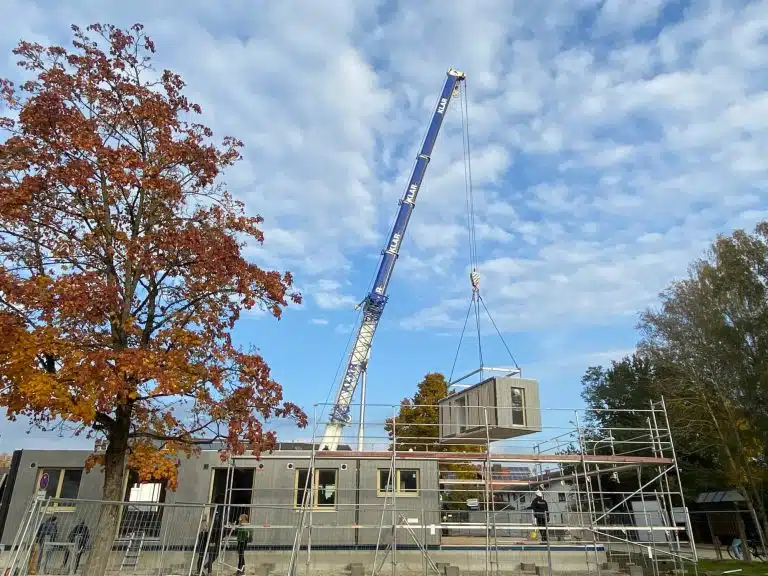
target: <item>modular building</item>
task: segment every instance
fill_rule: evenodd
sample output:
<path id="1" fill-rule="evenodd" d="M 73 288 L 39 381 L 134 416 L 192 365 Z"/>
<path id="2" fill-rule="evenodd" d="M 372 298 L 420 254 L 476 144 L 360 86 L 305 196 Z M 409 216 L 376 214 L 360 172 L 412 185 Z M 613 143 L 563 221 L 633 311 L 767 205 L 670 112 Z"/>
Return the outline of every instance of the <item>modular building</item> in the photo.
<path id="1" fill-rule="evenodd" d="M 257 458 L 240 456 L 224 464 L 216 450 L 205 450 L 198 456 L 182 459 L 178 474 L 178 488 L 173 491 L 166 489 L 165 483 L 138 484 L 134 472 L 128 475 L 118 538 L 127 538 L 139 530 L 145 540 L 171 533 L 182 543 L 194 542 L 204 510 L 201 503 L 226 504 L 230 522 L 235 523 L 241 514 L 248 514 L 250 524 L 256 525 L 253 544 L 279 548 L 292 546 L 302 504 L 312 503 L 313 546 L 375 546 L 380 537 L 381 510 L 384 505 L 391 507 L 394 498 L 399 513 L 420 524 L 440 524 L 437 461 L 417 458 L 397 463 L 394 481 L 390 480 L 391 459 L 316 459 L 312 478 L 306 482 L 311 459 L 311 450 L 283 450 Z M 75 525 L 73 515 L 95 528 L 98 517 L 97 508 L 101 505 L 103 476 L 98 466 L 86 473 L 84 464 L 93 451 L 81 450 L 63 451 L 25 450 L 14 453 L 0 507 L 2 526 L 1 545 L 11 545 L 30 502 L 41 487 L 41 480 L 45 474 L 45 495 L 56 500 L 56 506 L 48 511 L 65 519 L 59 525 Z M 439 543 L 439 533 L 427 534 L 428 544 Z M 408 533 L 397 536 L 406 541 Z M 312 491 L 305 499 L 306 487 Z"/>
<path id="2" fill-rule="evenodd" d="M 492 377 L 465 389 L 457 391 L 439 402 L 440 441 L 444 443 L 463 444 L 482 443 L 516 437 L 541 431 L 541 418 L 538 383 L 536 380 L 513 377 Z"/>

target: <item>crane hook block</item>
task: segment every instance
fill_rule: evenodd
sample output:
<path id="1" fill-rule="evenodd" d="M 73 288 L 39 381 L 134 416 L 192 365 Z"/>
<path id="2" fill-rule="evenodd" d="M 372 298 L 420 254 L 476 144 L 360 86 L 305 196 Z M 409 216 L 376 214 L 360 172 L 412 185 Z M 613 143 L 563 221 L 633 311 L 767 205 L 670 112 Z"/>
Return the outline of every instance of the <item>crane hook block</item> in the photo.
<path id="1" fill-rule="evenodd" d="M 475 270 L 473 270 L 470 274 L 470 280 L 474 291 L 479 291 L 480 277 L 479 273 Z"/>

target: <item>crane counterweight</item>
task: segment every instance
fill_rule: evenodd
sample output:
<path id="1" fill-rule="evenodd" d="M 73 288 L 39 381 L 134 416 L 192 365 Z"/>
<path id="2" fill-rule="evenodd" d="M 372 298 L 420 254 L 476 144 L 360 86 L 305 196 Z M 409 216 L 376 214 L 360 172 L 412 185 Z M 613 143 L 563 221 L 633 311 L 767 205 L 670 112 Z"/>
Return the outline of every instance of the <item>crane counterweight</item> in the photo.
<path id="1" fill-rule="evenodd" d="M 387 290 L 409 221 L 438 135 L 444 119 L 444 115 L 452 98 L 458 96 L 460 83 L 465 80 L 465 74 L 452 68 L 447 71 L 447 77 L 420 150 L 405 192 L 399 202 L 399 209 L 386 246 L 383 251 L 377 274 L 371 291 L 362 302 L 362 316 L 335 399 L 321 444 L 323 449 L 334 450 L 338 447 L 344 428 L 351 420 L 349 412 L 353 396 L 360 376 L 368 361 L 374 335 L 388 298 Z"/>

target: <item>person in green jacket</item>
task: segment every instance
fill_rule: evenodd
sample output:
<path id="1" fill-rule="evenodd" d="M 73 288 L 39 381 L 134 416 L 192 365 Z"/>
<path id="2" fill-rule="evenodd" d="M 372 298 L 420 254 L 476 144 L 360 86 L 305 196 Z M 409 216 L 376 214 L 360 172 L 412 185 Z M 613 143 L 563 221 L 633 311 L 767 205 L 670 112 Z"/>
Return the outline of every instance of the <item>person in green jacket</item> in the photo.
<path id="1" fill-rule="evenodd" d="M 246 527 L 249 521 L 249 518 L 247 514 L 241 514 L 239 518 L 239 525 L 236 532 L 238 557 L 238 574 L 242 576 L 245 572 L 245 551 L 247 546 L 252 540 L 252 533 L 250 528 Z"/>

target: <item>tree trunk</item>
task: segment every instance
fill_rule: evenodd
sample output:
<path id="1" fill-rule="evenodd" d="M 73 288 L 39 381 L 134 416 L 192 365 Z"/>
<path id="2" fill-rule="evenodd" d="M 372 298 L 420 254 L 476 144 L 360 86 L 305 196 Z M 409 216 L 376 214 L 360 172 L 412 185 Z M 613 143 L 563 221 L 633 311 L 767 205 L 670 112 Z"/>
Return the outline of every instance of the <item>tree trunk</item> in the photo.
<path id="1" fill-rule="evenodd" d="M 744 498 L 752 520 L 755 524 L 755 527 L 758 532 L 758 535 L 760 547 L 765 554 L 766 543 L 765 540 L 765 524 L 764 517 L 756 510 L 753 499 L 748 490 L 744 487 L 740 487 L 739 491 Z"/>
<path id="2" fill-rule="evenodd" d="M 108 503 L 103 504 L 85 572 L 90 576 L 104 576 L 107 569 L 114 541 L 117 531 L 120 514 L 120 504 L 123 499 L 123 485 L 127 459 L 130 416 L 125 410 L 118 409 L 118 416 L 109 434 L 109 443 L 104 458 L 104 474 L 103 495 L 102 499 Z"/>
<path id="3" fill-rule="evenodd" d="M 705 401 L 708 410 L 713 424 L 721 441 L 721 444 L 730 467 L 738 480 L 738 490 L 745 499 L 746 504 L 756 523 L 756 527 L 762 545 L 765 541 L 765 536 L 768 532 L 768 524 L 766 520 L 765 509 L 760 498 L 760 492 L 753 479 L 748 463 L 736 459 L 730 447 L 713 408 L 709 403 Z M 744 453 L 737 427 L 733 429 L 740 455 Z M 742 475 L 747 479 L 746 486 L 741 481 Z M 756 498 L 758 503 L 757 509 L 755 508 L 753 494 Z M 729 421 L 736 422 L 732 417 Z"/>

